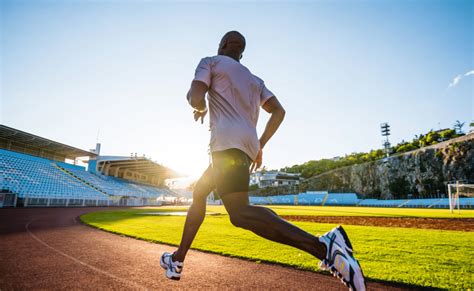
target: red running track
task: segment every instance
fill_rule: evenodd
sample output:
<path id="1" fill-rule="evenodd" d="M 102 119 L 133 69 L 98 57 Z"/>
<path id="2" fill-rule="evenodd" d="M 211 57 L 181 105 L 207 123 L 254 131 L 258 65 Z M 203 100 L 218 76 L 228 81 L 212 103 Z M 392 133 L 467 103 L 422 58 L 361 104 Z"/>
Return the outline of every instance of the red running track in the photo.
<path id="1" fill-rule="evenodd" d="M 289 268 L 276 265 L 262 264 L 190 250 L 180 282 L 169 280 L 164 275 L 164 271 L 159 265 L 160 254 L 165 251 L 172 251 L 174 247 L 146 242 L 101 231 L 84 225 L 79 222 L 78 217 L 84 213 L 101 210 L 100 208 L 30 208 L 26 209 L 0 209 L 0 290 L 37 289 L 167 289 L 248 289 L 313 290 L 347 290 L 341 282 L 332 276 Z M 368 282 L 368 290 L 401 290 L 401 288 L 391 286 L 386 283 Z"/>

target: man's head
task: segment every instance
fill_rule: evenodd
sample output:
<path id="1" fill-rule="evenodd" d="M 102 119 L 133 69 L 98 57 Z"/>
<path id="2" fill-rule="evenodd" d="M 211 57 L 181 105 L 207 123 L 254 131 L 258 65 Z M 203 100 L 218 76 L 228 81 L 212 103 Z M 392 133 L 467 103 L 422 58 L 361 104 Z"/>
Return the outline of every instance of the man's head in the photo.
<path id="1" fill-rule="evenodd" d="M 243 51 L 245 50 L 246 41 L 243 35 L 237 31 L 228 31 L 222 38 L 219 45 L 218 52 L 219 55 L 225 55 L 233 58 L 238 61 L 241 59 Z"/>

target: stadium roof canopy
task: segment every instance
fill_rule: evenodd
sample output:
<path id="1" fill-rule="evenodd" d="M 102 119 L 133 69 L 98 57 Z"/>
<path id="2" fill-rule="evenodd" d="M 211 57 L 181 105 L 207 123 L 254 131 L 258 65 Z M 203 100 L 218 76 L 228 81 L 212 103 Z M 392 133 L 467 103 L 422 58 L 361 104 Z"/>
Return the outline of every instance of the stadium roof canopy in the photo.
<path id="1" fill-rule="evenodd" d="M 0 148 L 32 155 L 46 158 L 60 161 L 64 161 L 66 159 L 71 159 L 73 160 L 79 157 L 86 157 L 93 158 L 97 156 L 97 154 L 67 145 L 54 141 L 29 133 L 0 124 Z"/>
<path id="2" fill-rule="evenodd" d="M 106 156 L 99 156 L 97 159 L 97 170 L 103 174 L 120 178 L 134 180 L 147 183 L 160 184 L 166 179 L 179 176 L 176 172 L 149 159 L 144 157 L 136 157 Z"/>

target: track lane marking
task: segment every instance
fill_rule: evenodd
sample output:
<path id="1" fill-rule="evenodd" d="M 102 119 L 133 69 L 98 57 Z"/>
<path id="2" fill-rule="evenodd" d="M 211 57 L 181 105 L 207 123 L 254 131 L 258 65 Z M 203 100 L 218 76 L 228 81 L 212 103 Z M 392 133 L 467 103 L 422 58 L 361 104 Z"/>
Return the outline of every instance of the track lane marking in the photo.
<path id="1" fill-rule="evenodd" d="M 149 289 L 139 284 L 132 281 L 128 281 L 106 271 L 91 265 L 76 258 L 55 248 L 42 240 L 30 231 L 29 226 L 34 220 L 30 220 L 26 225 L 25 223 L 25 228 L 29 235 L 38 242 L 44 246 L 65 257 L 71 260 L 92 270 L 107 276 L 113 279 L 134 287 L 138 289 L 147 290 Z"/>

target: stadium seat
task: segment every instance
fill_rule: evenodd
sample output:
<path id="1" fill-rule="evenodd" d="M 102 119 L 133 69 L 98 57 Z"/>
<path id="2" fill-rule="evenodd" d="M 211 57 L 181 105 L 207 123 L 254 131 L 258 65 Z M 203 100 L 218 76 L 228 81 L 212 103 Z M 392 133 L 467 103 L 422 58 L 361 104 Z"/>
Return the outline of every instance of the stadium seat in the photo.
<path id="1" fill-rule="evenodd" d="M 10 191 L 17 194 L 19 198 L 32 198 L 31 203 L 43 203 L 43 198 L 51 198 L 54 204 L 62 205 L 62 199 L 72 199 L 76 202 L 85 203 L 86 205 L 99 204 L 96 200 L 109 200 L 112 196 L 146 198 L 156 198 L 166 194 L 174 195 L 167 190 L 145 184 L 135 183 L 121 179 L 88 172 L 84 167 L 50 160 L 6 150 L 0 149 L 0 188 Z M 105 206 L 105 202 L 99 203 Z"/>

